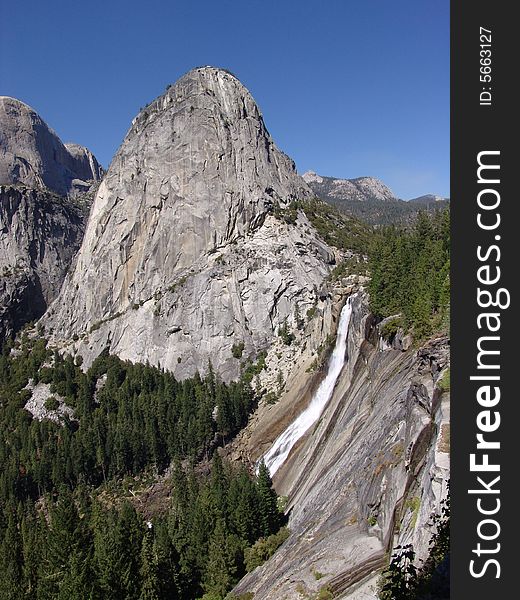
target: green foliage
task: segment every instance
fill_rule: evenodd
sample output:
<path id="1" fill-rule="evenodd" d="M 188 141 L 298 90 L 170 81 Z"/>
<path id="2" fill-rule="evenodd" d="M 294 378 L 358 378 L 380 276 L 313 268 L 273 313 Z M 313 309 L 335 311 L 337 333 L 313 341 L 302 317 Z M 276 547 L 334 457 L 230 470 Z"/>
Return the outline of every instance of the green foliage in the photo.
<path id="1" fill-rule="evenodd" d="M 450 368 L 447 368 L 442 377 L 438 383 L 438 387 L 443 391 L 449 391 L 451 387 L 450 380 Z"/>
<path id="2" fill-rule="evenodd" d="M 50 396 L 45 400 L 44 405 L 45 409 L 49 411 L 54 411 L 58 409 L 59 407 L 59 402 L 54 396 Z"/>
<path id="3" fill-rule="evenodd" d="M 259 353 L 255 362 L 248 362 L 243 369 L 242 378 L 244 385 L 249 385 L 255 376 L 259 375 L 266 367 L 266 362 L 267 352 L 263 351 Z"/>
<path id="4" fill-rule="evenodd" d="M 316 600 L 333 600 L 334 596 L 334 595 L 327 584 L 326 586 L 325 586 L 321 588 L 320 589 L 316 598 Z"/>
<path id="5" fill-rule="evenodd" d="M 305 325 L 305 322 L 302 316 L 301 317 L 300 309 L 298 304 L 295 305 L 294 314 L 294 320 L 298 329 L 299 330 L 303 330 Z"/>
<path id="6" fill-rule="evenodd" d="M 269 405 L 271 405 L 276 404 L 276 403 L 279 399 L 279 397 L 277 393 L 273 391 L 267 393 L 264 397 L 264 402 Z"/>
<path id="7" fill-rule="evenodd" d="M 282 392 L 285 385 L 285 383 L 282 371 L 279 368 L 277 375 L 277 385 L 278 393 L 280 393 Z"/>
<path id="8" fill-rule="evenodd" d="M 90 328 L 88 333 L 92 333 L 98 330 L 105 323 L 116 319 L 120 317 L 123 313 L 122 312 L 118 312 L 105 319 L 95 322 Z"/>
<path id="9" fill-rule="evenodd" d="M 396 548 L 389 565 L 380 578 L 378 584 L 378 597 L 382 600 L 444 600 L 450 597 L 449 567 L 450 541 L 450 500 L 449 492 L 447 498 L 441 504 L 441 513 L 435 516 L 432 524 L 436 530 L 430 542 L 429 555 L 419 569 L 415 564 L 415 553 L 411 545 Z"/>
<path id="10" fill-rule="evenodd" d="M 183 276 L 178 280 L 167 288 L 170 293 L 173 293 L 177 291 L 182 287 L 183 287 L 186 282 L 188 278 L 187 276 Z"/>
<path id="11" fill-rule="evenodd" d="M 310 200 L 302 201 L 298 203 L 298 207 L 304 211 L 307 217 L 323 240 L 332 246 L 342 249 L 348 249 L 364 253 L 367 249 L 370 236 L 370 228 L 360 221 L 341 212 L 336 208 L 317 198 Z"/>
<path id="12" fill-rule="evenodd" d="M 268 468 L 263 461 L 260 464 L 258 472 L 258 490 L 259 500 L 258 511 L 260 532 L 264 537 L 278 530 L 282 522 L 282 517 L 278 508 L 277 495 L 273 488 L 271 479 Z"/>
<path id="13" fill-rule="evenodd" d="M 420 498 L 421 497 L 415 496 L 408 499 L 406 503 L 406 508 L 412 512 L 411 527 L 415 527 L 420 507 L 421 503 Z"/>
<path id="14" fill-rule="evenodd" d="M 378 597 L 382 600 L 411 600 L 414 596 L 416 592 L 417 582 L 417 569 L 414 564 L 415 557 L 415 553 L 412 545 L 401 546 L 396 547 L 389 566 L 382 576 L 379 583 L 379 592 Z"/>
<path id="15" fill-rule="evenodd" d="M 344 260 L 336 265 L 332 270 L 329 276 L 329 281 L 337 281 L 349 275 L 357 274 L 358 275 L 367 275 L 367 263 L 358 256 L 354 256 Z"/>
<path id="16" fill-rule="evenodd" d="M 285 345 L 291 345 L 295 339 L 295 335 L 290 331 L 286 320 L 284 320 L 283 324 L 279 327 L 278 331 L 278 335 L 282 340 Z"/>
<path id="17" fill-rule="evenodd" d="M 241 359 L 245 345 L 243 341 L 236 343 L 233 344 L 232 349 L 232 356 L 237 359 Z"/>
<path id="18" fill-rule="evenodd" d="M 450 283 L 449 279 L 450 265 L 450 233 L 449 210 L 432 214 L 420 213 L 414 225 L 409 229 L 385 228 L 374 234 L 369 251 L 369 264 L 371 276 L 369 287 L 371 308 L 375 315 L 383 317 L 399 314 L 404 328 L 411 331 L 418 342 L 439 329 L 446 329 L 449 321 Z"/>
<path id="19" fill-rule="evenodd" d="M 281 207 L 279 203 L 275 202 L 273 209 L 273 214 L 276 218 L 285 222 L 290 225 L 295 225 L 297 220 L 299 204 L 295 202 L 291 202 L 288 207 Z"/>
<path id="20" fill-rule="evenodd" d="M 403 326 L 402 322 L 400 318 L 393 318 L 384 324 L 381 329 L 381 336 L 388 341 L 391 341 L 399 329 Z"/>
<path id="21" fill-rule="evenodd" d="M 317 311 L 317 306 L 312 306 L 312 307 L 308 309 L 306 315 L 308 320 L 311 320 L 315 315 Z"/>
<path id="22" fill-rule="evenodd" d="M 245 564 L 247 572 L 250 572 L 268 560 L 291 534 L 286 527 L 282 527 L 277 533 L 267 537 L 268 538 L 260 538 L 252 547 L 245 549 Z"/>

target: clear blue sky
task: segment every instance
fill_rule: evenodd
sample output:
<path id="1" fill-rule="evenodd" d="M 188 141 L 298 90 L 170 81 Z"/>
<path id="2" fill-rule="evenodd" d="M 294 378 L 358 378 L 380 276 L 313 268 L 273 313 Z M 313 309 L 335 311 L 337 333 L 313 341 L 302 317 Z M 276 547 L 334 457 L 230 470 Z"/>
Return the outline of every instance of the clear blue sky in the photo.
<path id="1" fill-rule="evenodd" d="M 383 180 L 399 196 L 406 199 L 429 192 L 449 197 L 449 0 L 147 0 L 92 0 L 0 1 L 0 95 L 14 96 L 31 105 L 65 142 L 72 141 L 88 146 L 106 168 L 140 107 L 162 93 L 167 85 L 195 66 L 210 65 L 228 68 L 239 77 L 256 99 L 276 144 L 295 160 L 300 173 L 312 169 L 321 174 L 349 178 L 372 175 Z"/>

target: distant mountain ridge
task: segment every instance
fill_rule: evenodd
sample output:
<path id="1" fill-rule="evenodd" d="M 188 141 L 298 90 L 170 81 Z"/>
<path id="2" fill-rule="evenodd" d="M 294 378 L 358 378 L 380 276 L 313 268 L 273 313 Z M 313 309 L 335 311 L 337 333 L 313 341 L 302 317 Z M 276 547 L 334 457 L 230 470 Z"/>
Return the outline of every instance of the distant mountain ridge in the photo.
<path id="1" fill-rule="evenodd" d="M 408 202 L 419 204 L 425 204 L 440 203 L 449 201 L 450 200 L 437 195 L 431 194 L 427 194 L 408 200 Z"/>
<path id="2" fill-rule="evenodd" d="M 321 194 L 326 195 L 330 198 L 340 201 L 347 197 L 353 200 L 362 201 L 374 200 L 389 201 L 394 201 L 398 199 L 389 188 L 379 180 L 373 177 L 361 177 L 353 179 L 342 179 L 338 178 L 321 176 L 312 171 L 308 171 L 301 176 L 313 189 L 316 188 L 320 190 Z"/>
<path id="3" fill-rule="evenodd" d="M 405 223 L 413 219 L 420 210 L 432 211 L 445 208 L 449 204 L 449 200 L 432 194 L 427 194 L 407 201 L 400 199 L 382 182 L 376 178 L 367 176 L 353 179 L 344 179 L 327 176 L 322 176 L 312 171 L 307 171 L 301 176 L 319 198 L 335 206 L 344 212 L 362 220 L 371 225 L 382 225 L 392 223 Z"/>

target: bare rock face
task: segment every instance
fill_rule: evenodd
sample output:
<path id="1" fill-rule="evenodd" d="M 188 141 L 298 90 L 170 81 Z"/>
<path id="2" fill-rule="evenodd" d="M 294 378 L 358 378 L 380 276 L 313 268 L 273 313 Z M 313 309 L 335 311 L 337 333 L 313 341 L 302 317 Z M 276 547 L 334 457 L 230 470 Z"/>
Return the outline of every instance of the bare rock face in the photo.
<path id="1" fill-rule="evenodd" d="M 59 291 L 68 268 L 81 243 L 88 207 L 57 196 L 47 191 L 32 189 L 20 185 L 16 186 L 0 186 L 0 344 L 7 337 L 17 332 L 23 324 L 40 317 Z"/>
<path id="2" fill-rule="evenodd" d="M 206 369 L 209 359 L 226 380 L 239 376 L 240 361 L 232 353 L 233 345 L 244 342 L 244 357 L 253 357 L 274 339 L 281 324 L 295 325 L 295 305 L 303 315 L 316 301 L 318 291 L 334 260 L 333 253 L 319 238 L 301 211 L 290 223 L 274 216 L 294 201 L 314 196 L 296 172 L 294 163 L 277 148 L 266 129 L 258 107 L 245 87 L 230 73 L 207 66 L 190 71 L 138 115 L 116 155 L 96 195 L 85 236 L 74 270 L 66 281 L 59 299 L 42 320 L 56 342 L 65 347 L 74 334 L 81 338 L 74 346 L 88 365 L 104 347 L 126 359 L 161 364 L 181 379 Z"/>
<path id="3" fill-rule="evenodd" d="M 103 171 L 95 158 L 87 149 L 77 145 L 64 145 L 56 134 L 47 125 L 32 108 L 20 101 L 10 97 L 0 96 L 0 184 L 6 185 L 22 183 L 31 188 L 47 189 L 63 196 L 88 190 L 92 181 L 100 181 Z"/>

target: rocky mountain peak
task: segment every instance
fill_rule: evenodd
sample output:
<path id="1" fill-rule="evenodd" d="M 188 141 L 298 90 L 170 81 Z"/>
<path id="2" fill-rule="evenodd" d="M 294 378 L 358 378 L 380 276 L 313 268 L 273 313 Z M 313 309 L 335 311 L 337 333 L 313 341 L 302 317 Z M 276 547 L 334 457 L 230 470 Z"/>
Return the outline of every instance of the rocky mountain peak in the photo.
<path id="1" fill-rule="evenodd" d="M 190 376 L 209 362 L 227 378 L 237 376 L 240 363 L 230 352 L 234 343 L 245 343 L 245 353 L 253 355 L 268 344 L 285 318 L 290 318 L 296 295 L 301 299 L 301 313 L 310 308 L 333 259 L 331 251 L 319 239 L 302 214 L 297 228 L 274 218 L 275 211 L 314 194 L 296 172 L 294 162 L 275 146 L 252 95 L 234 76 L 219 68 L 201 67 L 188 72 L 137 115 L 98 190 L 74 271 L 67 279 L 59 299 L 44 318 L 57 339 L 82 338 L 77 347 L 87 362 L 107 345 L 123 358 L 150 362 L 170 368 L 180 377 Z"/>
<path id="2" fill-rule="evenodd" d="M 115 170 L 119 169 L 119 158 L 135 151 L 137 145 L 139 151 L 150 152 L 146 157 L 146 166 L 156 163 L 165 175 L 161 180 L 162 192 L 168 187 L 182 197 L 199 197 L 204 191 L 200 189 L 200 173 L 204 174 L 203 179 L 210 184 L 211 194 L 215 198 L 214 185 L 219 186 L 217 196 L 225 199 L 225 205 L 211 206 L 211 211 L 218 210 L 225 218 L 225 232 L 217 226 L 217 235 L 229 236 L 242 233 L 250 225 L 254 226 L 274 203 L 286 204 L 294 199 L 309 195 L 310 191 L 296 174 L 294 162 L 277 148 L 265 126 L 260 110 L 249 92 L 234 75 L 223 69 L 206 66 L 194 69 L 184 75 L 161 96 L 145 107 L 133 121 L 132 126 L 116 158 Z M 229 208 L 231 204 L 240 207 L 242 218 L 228 231 Z M 175 177 L 171 175 L 173 160 L 177 161 Z M 196 191 L 192 186 L 192 180 L 199 186 Z M 166 129 L 168 134 L 160 133 L 159 128 Z M 143 166 L 135 164 L 140 171 Z M 148 143 L 153 139 L 154 145 Z"/>
<path id="3" fill-rule="evenodd" d="M 323 177 L 319 176 L 316 172 L 312 171 L 306 171 L 302 176 L 302 177 L 308 184 L 313 183 L 322 183 L 323 181 Z"/>
<path id="4" fill-rule="evenodd" d="M 89 189 L 89 181 L 97 181 L 101 179 L 103 170 L 91 152 L 78 145 L 64 145 L 57 135 L 30 106 L 17 99 L 0 95 L 0 184 L 7 185 L 22 183 L 31 188 L 47 189 L 63 196 Z"/>

